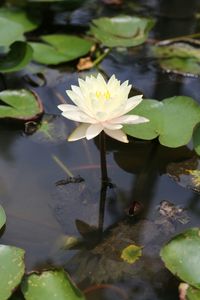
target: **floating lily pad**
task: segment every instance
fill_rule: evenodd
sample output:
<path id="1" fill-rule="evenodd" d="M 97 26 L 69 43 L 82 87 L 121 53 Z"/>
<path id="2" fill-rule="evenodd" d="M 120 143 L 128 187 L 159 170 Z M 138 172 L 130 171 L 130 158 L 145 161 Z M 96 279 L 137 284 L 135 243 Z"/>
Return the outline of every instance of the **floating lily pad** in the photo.
<path id="1" fill-rule="evenodd" d="M 49 45 L 42 43 L 31 42 L 30 45 L 33 49 L 33 60 L 39 63 L 44 64 L 54 65 L 62 63 L 68 61 L 65 55 L 61 53 L 60 53 L 53 47 Z"/>
<path id="2" fill-rule="evenodd" d="M 163 43 L 159 43 L 152 49 L 154 50 L 157 57 L 164 58 L 170 58 L 174 57 L 185 58 L 195 58 L 199 60 L 200 60 L 200 57 L 199 44 L 197 45 L 195 44 L 195 40 L 193 40 L 193 44 L 194 42 L 193 46 L 190 39 L 190 43 L 189 41 L 182 41 L 172 42 L 166 43 L 168 42 Z"/>
<path id="3" fill-rule="evenodd" d="M 162 117 L 162 122 L 159 129 L 159 140 L 161 144 L 170 147 L 178 147 L 187 144 L 190 140 L 192 136 L 194 127 L 200 120 L 200 108 L 199 104 L 189 97 L 181 96 L 169 98 L 162 100 L 163 105 L 160 110 Z"/>
<path id="4" fill-rule="evenodd" d="M 158 43 L 157 45 L 153 47 L 153 51 L 155 55 L 159 58 L 159 64 L 165 71 L 170 72 L 178 73 L 179 74 L 191 76 L 196 75 L 200 76 L 200 55 L 199 46 L 195 40 L 190 39 L 190 40 L 181 41 L 173 42 Z"/>
<path id="5" fill-rule="evenodd" d="M 175 275 L 185 282 L 190 284 L 190 285 L 199 289 L 200 287 L 200 257 L 199 253 L 200 245 L 200 228 L 191 228 L 180 234 L 176 236 L 163 247 L 160 253 L 161 257 L 164 262 L 166 267 Z"/>
<path id="6" fill-rule="evenodd" d="M 193 140 L 194 148 L 198 155 L 200 155 L 200 123 L 195 127 L 193 135 Z"/>
<path id="7" fill-rule="evenodd" d="M 187 300 L 199 300 L 200 298 L 200 290 L 192 287 L 191 286 L 187 289 L 187 293 L 186 297 L 187 295 Z"/>
<path id="8" fill-rule="evenodd" d="M 12 44 L 13 42 L 22 40 L 24 39 L 23 36 L 24 30 L 23 26 L 13 21 L 12 21 L 0 16 L 0 46 L 8 46 Z"/>
<path id="9" fill-rule="evenodd" d="M 200 161 L 195 157 L 193 158 L 182 162 L 174 163 L 170 163 L 167 167 L 167 174 L 172 178 L 179 184 L 184 187 L 194 190 L 196 192 L 200 193 Z"/>
<path id="10" fill-rule="evenodd" d="M 195 59 L 191 58 L 190 59 L 186 59 L 174 57 L 175 58 L 164 59 L 160 61 L 160 66 L 167 72 L 171 72 L 187 76 L 199 76 L 200 74 L 200 66 L 199 62 Z"/>
<path id="11" fill-rule="evenodd" d="M 15 247 L 0 245 L 0 286 L 1 284 L 0 293 L 0 299 L 3 300 L 7 300 L 12 293 L 13 293 L 13 291 L 19 284 L 20 283 L 24 273 L 24 250 Z"/>
<path id="12" fill-rule="evenodd" d="M 34 30 L 38 25 L 36 22 L 29 18 L 27 14 L 24 10 L 18 8 L 14 8 L 8 7 L 10 8 L 5 7 L 1 7 L 3 8 L 0 8 L 0 17 L 3 17 L 10 21 L 12 21 L 22 26 L 23 27 L 23 31 L 26 32 Z"/>
<path id="13" fill-rule="evenodd" d="M 120 16 L 116 17 L 110 18 L 105 17 L 94 20 L 91 26 L 90 31 L 92 35 L 93 35 L 106 46 L 111 47 L 130 47 L 139 45 L 145 42 L 148 36 L 149 31 L 153 27 L 155 22 L 151 19 L 135 17 L 127 16 Z"/>
<path id="14" fill-rule="evenodd" d="M 158 132 L 159 124 L 162 120 L 160 119 L 162 119 L 161 115 L 159 111 L 159 107 L 162 106 L 162 103 L 156 100 L 146 99 L 140 103 L 131 113 L 141 116 L 144 116 L 150 120 L 150 121 L 145 123 L 134 125 L 125 125 L 124 124 L 123 129 L 128 135 L 147 140 L 150 140 L 155 138 L 158 136 Z"/>
<path id="15" fill-rule="evenodd" d="M 6 215 L 4 210 L 2 206 L 0 206 L 0 229 L 3 227 L 6 222 Z"/>
<path id="16" fill-rule="evenodd" d="M 123 249 L 123 250 L 121 254 L 121 259 L 130 264 L 132 264 L 141 257 L 142 253 L 142 247 L 135 245 L 130 245 Z"/>
<path id="17" fill-rule="evenodd" d="M 141 138 L 145 138 L 150 139 L 156 137 L 156 132 L 158 137 L 161 144 L 165 146 L 172 147 L 179 147 L 188 143 L 192 137 L 194 126 L 199 123 L 200 119 L 200 106 L 192 98 L 184 96 L 178 96 L 174 97 L 165 99 L 161 102 L 154 100 L 145 100 L 138 105 L 135 109 L 130 112 L 130 114 L 137 114 L 146 117 L 151 121 L 146 123 L 133 125 L 127 125 L 122 128 L 128 134 L 134 137 Z"/>
<path id="18" fill-rule="evenodd" d="M 41 102 L 39 99 L 35 93 L 34 95 L 31 91 L 23 89 L 22 89 L 20 90 L 5 90 L 1 92 L 0 93 L 0 100 L 4 102 L 5 104 L 6 105 L 1 104 L 0 107 L 0 119 L 12 119 L 24 121 L 35 119 L 37 119 L 43 112 L 43 107 Z"/>
<path id="19" fill-rule="evenodd" d="M 43 41 L 47 43 L 38 43 L 34 42 L 30 43 L 34 51 L 33 58 L 35 61 L 44 64 L 57 64 L 70 61 L 85 55 L 90 51 L 93 42 L 75 36 L 69 35 L 57 34 L 52 35 L 46 35 L 41 37 L 42 42 Z"/>
<path id="20" fill-rule="evenodd" d="M 75 285 L 72 282 L 67 274 L 62 270 L 56 270 L 54 271 L 46 271 L 39 275 L 35 274 L 30 275 L 29 277 L 25 279 L 22 285 L 22 291 L 26 300 L 36 300 L 40 299 L 45 300 L 84 300 L 85 298 Z"/>
<path id="21" fill-rule="evenodd" d="M 10 48 L 10 51 L 4 57 L 0 59 L 0 72 L 6 73 L 19 71 L 20 70 L 22 69 L 31 61 L 32 57 L 33 50 L 32 49 L 27 43 L 18 41 L 18 42 L 13 43 Z"/>

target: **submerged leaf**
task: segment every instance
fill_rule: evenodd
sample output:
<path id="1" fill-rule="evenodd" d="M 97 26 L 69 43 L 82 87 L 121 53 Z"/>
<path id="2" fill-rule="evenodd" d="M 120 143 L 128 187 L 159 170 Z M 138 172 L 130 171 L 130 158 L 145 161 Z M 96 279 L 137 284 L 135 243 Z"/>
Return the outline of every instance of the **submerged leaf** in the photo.
<path id="1" fill-rule="evenodd" d="M 7 300 L 12 293 L 14 289 L 18 286 L 21 281 L 22 277 L 24 273 L 25 266 L 24 265 L 24 250 L 15 247 L 0 245 L 0 287 L 1 285 L 0 292 L 0 299 L 3 300 Z"/>
<path id="2" fill-rule="evenodd" d="M 163 247 L 160 253 L 161 257 L 165 264 L 168 269 L 175 275 L 185 282 L 199 289 L 200 287 L 200 257 L 199 253 L 200 245 L 200 228 L 191 228 L 180 234 L 176 236 Z"/>
<path id="3" fill-rule="evenodd" d="M 57 270 L 53 271 L 46 271 L 39 275 L 35 274 L 29 275 L 24 281 L 22 285 L 22 291 L 26 300 L 36 300 L 40 299 L 45 300 L 84 300 L 85 298 L 75 285 L 72 282 L 68 275 L 62 270 Z"/>
<path id="4" fill-rule="evenodd" d="M 193 158 L 182 162 L 174 163 L 170 163 L 167 167 L 167 174 L 176 181 L 180 185 L 193 190 L 199 193 L 200 193 L 200 162 L 196 157 Z"/>
<path id="5" fill-rule="evenodd" d="M 0 93 L 0 100 L 4 102 L 6 104 L 4 105 L 0 104 L 0 119 L 15 119 L 25 121 L 38 118 L 43 112 L 43 107 L 41 102 L 37 96 L 30 91 L 28 90 L 22 89 L 20 90 L 5 90 L 1 92 Z"/>
<path id="6" fill-rule="evenodd" d="M 59 116 L 51 115 L 44 115 L 40 123 L 36 123 L 30 122 L 25 123 L 25 134 L 29 134 L 33 135 L 29 138 L 34 141 L 40 143 L 62 143 L 66 140 L 69 133 L 69 130 L 67 122 L 66 123 L 64 119 Z"/>
<path id="7" fill-rule="evenodd" d="M 79 252 L 68 262 L 69 266 L 74 265 L 76 270 L 75 276 L 81 281 L 90 278 L 90 280 L 96 283 L 99 283 L 118 280 L 124 276 L 130 276 L 141 277 L 146 276 L 145 268 L 148 264 L 151 273 L 150 278 L 155 275 L 153 266 L 151 269 L 150 265 L 155 263 L 155 256 L 157 256 L 157 249 L 160 248 L 162 243 L 173 231 L 173 227 L 168 218 L 164 218 L 162 223 L 153 222 L 142 219 L 138 222 L 132 224 L 124 220 L 116 224 L 104 232 L 102 237 L 94 243 L 95 236 L 91 234 L 95 232 L 91 227 L 86 237 L 85 231 L 84 234 L 84 244 L 82 241 L 82 249 L 85 244 L 86 249 Z M 142 257 L 141 254 L 141 247 L 136 245 L 142 245 Z M 84 231 L 87 230 L 86 226 L 84 226 Z M 136 260 L 141 256 L 140 261 Z M 96 237 L 98 236 L 96 231 Z"/>
<path id="8" fill-rule="evenodd" d="M 142 254 L 142 247 L 135 245 L 130 245 L 128 246 L 122 250 L 121 257 L 121 259 L 130 264 L 133 264 L 136 260 L 140 259 L 139 258 Z"/>
<path id="9" fill-rule="evenodd" d="M 13 43 L 10 48 L 10 52 L 3 57 L 4 58 L 0 58 L 0 72 L 6 73 L 10 72 L 14 72 L 18 71 L 22 69 L 31 61 L 32 57 L 33 50 L 32 49 L 28 44 L 24 42 L 19 41 L 14 43 Z"/>
<path id="10" fill-rule="evenodd" d="M 151 19 L 135 17 L 127 16 L 119 16 L 117 17 L 109 18 L 105 17 L 93 20 L 90 30 L 91 34 L 92 34 L 106 46 L 111 47 L 130 47 L 139 45 L 145 42 L 146 39 L 150 30 L 154 25 L 154 21 Z"/>

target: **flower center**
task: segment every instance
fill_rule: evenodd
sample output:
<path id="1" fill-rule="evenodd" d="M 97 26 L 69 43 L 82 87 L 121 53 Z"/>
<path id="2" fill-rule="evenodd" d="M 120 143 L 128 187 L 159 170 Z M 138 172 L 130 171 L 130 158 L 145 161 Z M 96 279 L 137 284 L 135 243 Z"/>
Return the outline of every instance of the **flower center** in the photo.
<path id="1" fill-rule="evenodd" d="M 96 92 L 96 96 L 98 100 L 103 100 L 101 99 L 109 100 L 110 98 L 110 93 L 107 89 L 105 92 L 97 91 Z"/>

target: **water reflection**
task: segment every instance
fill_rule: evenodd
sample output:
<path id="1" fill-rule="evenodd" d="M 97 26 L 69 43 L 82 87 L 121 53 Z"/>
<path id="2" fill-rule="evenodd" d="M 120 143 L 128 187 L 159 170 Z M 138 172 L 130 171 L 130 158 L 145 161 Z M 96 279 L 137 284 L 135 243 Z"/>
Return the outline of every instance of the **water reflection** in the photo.
<path id="1" fill-rule="evenodd" d="M 1 237 L 1 243 L 18 246 L 25 249 L 27 270 L 40 269 L 57 265 L 65 266 L 82 289 L 86 291 L 88 299 L 101 299 L 174 300 L 178 298 L 177 291 L 178 281 L 165 269 L 159 257 L 159 249 L 168 238 L 187 227 L 199 226 L 199 195 L 178 185 L 166 175 L 166 167 L 171 162 L 179 162 L 190 158 L 195 154 L 187 147 L 171 149 L 159 145 L 157 141 L 151 142 L 131 140 L 129 145 L 121 144 L 108 138 L 107 143 L 108 172 L 114 188 L 107 188 L 107 193 L 102 189 L 103 196 L 100 202 L 101 182 L 98 139 L 73 143 L 66 143 L 66 135 L 77 125 L 57 117 L 58 112 L 56 105 L 65 100 L 65 90 L 77 82 L 78 75 L 84 77 L 85 73 L 71 72 L 71 67 L 62 66 L 59 70 L 49 69 L 44 75 L 47 80 L 44 87 L 35 86 L 34 90 L 39 94 L 44 104 L 46 113 L 51 114 L 42 120 L 56 126 L 48 128 L 46 135 L 39 130 L 28 136 L 23 134 L 21 130 L 10 130 L 2 127 L 0 133 L 1 142 L 0 155 L 1 177 L 0 190 L 0 201 L 5 208 L 8 219 L 5 231 Z M 99 67 L 109 76 L 115 73 L 123 82 L 128 78 L 137 90 L 141 90 L 146 97 L 159 99 L 182 94 L 194 97 L 199 100 L 199 80 L 166 74 L 156 68 L 147 46 L 126 51 L 122 49 L 112 52 Z M 161 17 L 151 38 L 166 38 L 195 30 L 196 20 L 192 18 L 182 20 L 166 18 Z M 166 218 L 161 222 L 158 216 L 158 205 L 163 200 L 187 208 L 190 221 L 188 225 Z M 143 246 L 143 256 L 133 266 L 120 259 L 121 252 L 128 244 L 136 244 Z M 84 181 L 77 184 L 55 185 L 60 180 L 66 181 L 67 175 L 51 157 L 57 156 L 74 175 L 83 177 Z M 10 87 L 31 86 L 31 84 L 10 76 L 6 79 Z M 86 14 L 81 10 L 73 13 L 70 17 L 71 23 L 75 24 L 80 16 L 84 15 L 84 23 L 87 24 L 90 13 Z M 141 203 L 142 209 L 137 215 L 128 213 L 134 203 Z M 100 15 L 105 12 L 110 15 L 109 8 L 100 6 L 98 12 L 91 8 L 91 14 Z M 160 12 L 157 1 L 150 1 L 147 5 L 155 15 L 154 7 L 158 6 L 156 12 Z M 68 240 L 68 248 L 62 245 L 63 238 Z M 67 17 L 63 13 L 60 23 Z M 69 248 L 69 241 L 75 243 Z M 58 22 L 59 13 L 54 22 Z M 169 9 L 172 2 L 168 1 Z"/>

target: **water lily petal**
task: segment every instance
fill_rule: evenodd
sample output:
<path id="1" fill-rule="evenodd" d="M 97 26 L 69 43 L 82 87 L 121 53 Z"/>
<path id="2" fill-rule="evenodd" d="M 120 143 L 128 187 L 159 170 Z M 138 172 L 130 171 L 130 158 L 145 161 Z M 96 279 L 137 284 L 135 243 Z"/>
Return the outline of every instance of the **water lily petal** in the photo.
<path id="1" fill-rule="evenodd" d="M 89 124 L 83 123 L 85 124 L 82 124 L 79 126 L 72 132 L 68 138 L 68 141 L 75 141 L 80 139 L 85 138 L 86 134 L 86 132 L 88 128 L 91 125 Z"/>
<path id="2" fill-rule="evenodd" d="M 78 109 L 77 106 L 69 104 L 61 104 L 57 106 L 60 110 L 64 112 L 65 111 L 74 111 Z"/>
<path id="3" fill-rule="evenodd" d="M 90 125 L 86 132 L 86 138 L 89 140 L 95 137 L 103 130 L 103 126 L 100 124 L 92 124 L 94 125 Z"/>
<path id="4" fill-rule="evenodd" d="M 120 87 L 120 81 L 116 79 L 115 75 L 112 75 L 107 84 L 108 88 L 111 93 Z"/>
<path id="5" fill-rule="evenodd" d="M 97 76 L 97 80 L 104 86 L 105 85 L 107 85 L 104 78 L 101 74 L 100 72 Z"/>
<path id="6" fill-rule="evenodd" d="M 123 110 L 123 114 L 125 114 L 130 111 L 138 105 L 142 100 L 143 95 L 136 95 L 138 96 L 134 96 L 128 99 L 126 104 Z"/>
<path id="7" fill-rule="evenodd" d="M 111 137 L 117 140 L 122 142 L 127 143 L 129 142 L 125 133 L 121 130 L 114 130 L 104 129 L 105 133 Z"/>
<path id="8" fill-rule="evenodd" d="M 124 124 L 136 124 L 149 121 L 146 118 L 134 115 L 125 115 L 138 105 L 142 100 L 142 95 L 135 96 L 128 99 L 128 97 L 131 87 L 128 81 L 122 83 L 113 74 L 107 83 L 101 73 L 96 76 L 86 76 L 85 80 L 81 79 L 78 80 L 79 86 L 72 85 L 70 90 L 65 91 L 69 97 L 76 106 L 69 104 L 62 104 L 57 107 L 62 111 L 62 115 L 67 118 L 78 122 L 87 123 L 76 130 L 74 140 L 84 137 L 91 139 L 99 134 L 103 130 L 110 136 L 120 141 L 127 143 L 128 141 L 126 134 L 121 129 Z M 77 133 L 79 137 L 75 137 Z M 74 132 L 72 136 L 74 138 Z"/>
<path id="9" fill-rule="evenodd" d="M 67 118 L 71 120 L 85 123 L 96 123 L 96 120 L 93 119 L 78 108 L 77 109 L 76 111 L 66 111 L 62 112 L 62 115 Z"/>
<path id="10" fill-rule="evenodd" d="M 110 121 L 110 123 L 115 124 L 137 124 L 147 122 L 149 122 L 149 118 L 148 120 L 147 118 L 136 115 L 123 115 L 125 116 L 121 116 Z"/>
<path id="11" fill-rule="evenodd" d="M 127 87 L 129 82 L 127 79 L 126 81 L 121 84 L 121 87 Z M 131 85 L 128 86 L 131 88 Z"/>
<path id="12" fill-rule="evenodd" d="M 82 96 L 80 87 L 73 85 L 72 84 L 71 88 L 73 92 L 80 96 Z"/>
<path id="13" fill-rule="evenodd" d="M 121 124 L 117 124 L 116 122 L 116 124 L 109 122 L 104 122 L 103 125 L 103 127 L 111 130 L 121 129 L 123 126 Z"/>
<path id="14" fill-rule="evenodd" d="M 79 106 L 81 101 L 81 100 L 84 98 L 73 91 L 71 90 L 67 90 L 66 92 L 68 96 L 72 101 L 72 102 L 78 106 Z"/>

